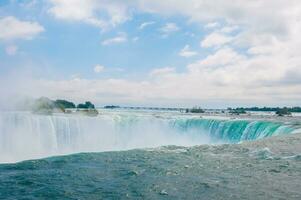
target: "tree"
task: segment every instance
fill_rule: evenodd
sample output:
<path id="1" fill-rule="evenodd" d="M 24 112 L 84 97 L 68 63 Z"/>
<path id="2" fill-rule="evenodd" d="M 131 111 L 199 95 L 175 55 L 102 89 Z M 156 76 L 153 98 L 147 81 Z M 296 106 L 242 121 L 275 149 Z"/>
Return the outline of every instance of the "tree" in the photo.
<path id="1" fill-rule="evenodd" d="M 61 100 L 59 99 L 54 102 L 57 107 L 65 109 L 71 109 L 76 108 L 75 104 L 72 102 L 67 101 L 65 100 Z"/>
<path id="2" fill-rule="evenodd" d="M 292 115 L 288 108 L 287 107 L 283 107 L 285 108 L 279 109 L 277 110 L 276 113 L 278 116 Z"/>
<path id="3" fill-rule="evenodd" d="M 93 105 L 90 101 L 86 101 L 88 102 L 85 102 L 85 104 L 78 104 L 77 108 L 80 109 L 95 109 L 94 103 Z"/>
<path id="4" fill-rule="evenodd" d="M 77 107 L 79 109 L 87 109 L 89 108 L 85 105 L 87 104 L 78 104 Z"/>
<path id="5" fill-rule="evenodd" d="M 190 113 L 188 112 L 193 113 L 205 113 L 205 111 L 199 107 L 194 107 L 191 109 L 186 109 L 186 113 Z"/>
<path id="6" fill-rule="evenodd" d="M 229 109 L 229 113 L 235 115 L 246 114 L 246 112 L 244 108 L 237 108 L 235 109 Z"/>
<path id="7" fill-rule="evenodd" d="M 62 112 L 66 113 L 66 109 L 71 109 L 76 108 L 75 104 L 72 102 L 65 100 L 59 99 L 55 101 L 45 97 L 41 97 L 33 102 L 32 109 L 33 112 L 39 114 L 51 114 L 55 112 Z M 96 116 L 98 115 L 98 111 L 95 108 L 94 104 L 93 104 L 89 101 L 88 101 L 83 104 L 78 104 L 77 108 L 82 110 L 79 111 L 89 116 Z"/>
<path id="8" fill-rule="evenodd" d="M 53 101 L 46 97 L 42 97 L 34 101 L 33 106 L 32 104 L 32 109 L 33 113 L 40 114 L 52 114 L 55 107 L 56 107 Z"/>
<path id="9" fill-rule="evenodd" d="M 120 108 L 120 106 L 110 105 L 104 106 L 105 109 L 113 109 Z"/>
<path id="10" fill-rule="evenodd" d="M 85 102 L 85 106 L 86 105 L 88 109 L 95 109 L 94 103 L 93 105 L 90 101 L 86 101 L 88 102 Z"/>

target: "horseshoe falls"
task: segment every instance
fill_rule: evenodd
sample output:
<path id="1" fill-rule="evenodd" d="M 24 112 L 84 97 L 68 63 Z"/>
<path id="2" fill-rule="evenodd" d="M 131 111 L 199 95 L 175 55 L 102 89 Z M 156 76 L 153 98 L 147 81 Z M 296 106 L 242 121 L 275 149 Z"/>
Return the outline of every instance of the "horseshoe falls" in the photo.
<path id="1" fill-rule="evenodd" d="M 100 114 L 96 117 L 90 117 L 78 114 L 66 114 L 38 115 L 27 112 L 0 112 L 0 199 L 158 199 L 300 199 L 301 178 L 301 140 L 300 131 L 301 125 L 299 117 L 247 116 L 209 115 L 188 114 L 168 111 L 99 110 Z"/>
<path id="2" fill-rule="evenodd" d="M 286 134 L 292 133 L 296 128 L 292 125 L 277 122 L 265 121 L 259 121 L 236 119 L 203 119 L 198 117 L 181 115 L 173 116 L 169 113 L 165 113 L 161 116 L 155 115 L 148 113 L 109 113 L 95 117 L 62 114 L 48 116 L 46 115 L 36 115 L 26 112 L 11 112 L 7 113 L 2 113 L 0 119 L 0 149 L 1 153 L 0 162 L 11 162 L 49 156 L 82 152 L 91 152 L 114 151 L 142 148 L 158 147 L 167 145 L 190 146 L 203 144 L 236 143 L 247 140 L 254 140 L 275 135 Z"/>

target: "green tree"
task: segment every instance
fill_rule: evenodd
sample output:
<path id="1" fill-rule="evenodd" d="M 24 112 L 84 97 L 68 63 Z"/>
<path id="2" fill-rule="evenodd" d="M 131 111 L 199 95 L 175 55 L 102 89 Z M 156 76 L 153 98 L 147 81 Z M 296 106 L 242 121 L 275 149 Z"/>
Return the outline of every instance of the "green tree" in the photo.
<path id="1" fill-rule="evenodd" d="M 283 107 L 285 108 L 280 109 L 279 108 L 276 112 L 276 114 L 279 116 L 291 115 L 291 113 L 287 107 Z"/>

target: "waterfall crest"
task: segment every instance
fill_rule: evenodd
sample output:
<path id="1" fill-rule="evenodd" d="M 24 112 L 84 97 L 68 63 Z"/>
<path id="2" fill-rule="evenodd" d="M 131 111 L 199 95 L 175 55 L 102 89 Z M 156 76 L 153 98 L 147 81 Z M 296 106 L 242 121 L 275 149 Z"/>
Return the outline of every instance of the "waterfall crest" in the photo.
<path id="1" fill-rule="evenodd" d="M 166 145 L 190 146 L 194 145 L 214 143 L 235 143 L 246 140 L 254 140 L 274 135 L 285 134 L 292 133 L 295 127 L 276 122 L 258 121 L 207 119 L 181 117 L 177 118 L 173 118 L 150 116 L 138 116 L 131 114 L 100 115 L 97 117 L 90 117 L 78 115 L 54 115 L 50 116 L 42 115 L 36 115 L 25 112 L 8 112 L 6 113 L 0 113 L 0 162 L 13 162 L 28 159 L 39 158 L 48 156 L 66 154 L 80 152 L 91 152 L 123 150 L 136 148 L 155 147 Z"/>

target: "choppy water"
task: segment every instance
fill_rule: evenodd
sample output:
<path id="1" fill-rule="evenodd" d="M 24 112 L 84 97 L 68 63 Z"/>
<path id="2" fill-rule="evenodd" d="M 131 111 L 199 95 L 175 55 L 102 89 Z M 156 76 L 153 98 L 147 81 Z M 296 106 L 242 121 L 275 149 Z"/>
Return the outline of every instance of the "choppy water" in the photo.
<path id="1" fill-rule="evenodd" d="M 70 153 L 95 151 L 101 153 L 83 153 L 21 162 L 14 164 L 0 164 L 0 199 L 301 199 L 301 137 L 298 133 L 300 126 L 298 121 L 280 122 L 268 120 L 237 119 L 221 118 L 199 118 L 199 116 L 181 115 L 170 113 L 121 113 L 107 113 L 95 118 L 71 115 L 40 116 L 27 113 L 5 113 L 0 116 L 0 149 L 2 162 L 7 162 Z"/>

